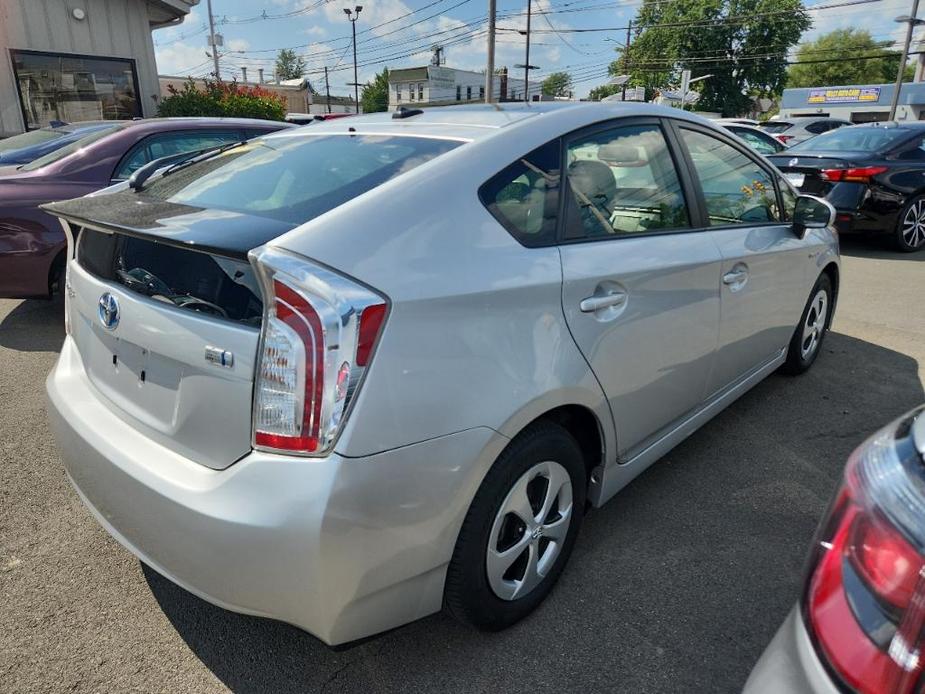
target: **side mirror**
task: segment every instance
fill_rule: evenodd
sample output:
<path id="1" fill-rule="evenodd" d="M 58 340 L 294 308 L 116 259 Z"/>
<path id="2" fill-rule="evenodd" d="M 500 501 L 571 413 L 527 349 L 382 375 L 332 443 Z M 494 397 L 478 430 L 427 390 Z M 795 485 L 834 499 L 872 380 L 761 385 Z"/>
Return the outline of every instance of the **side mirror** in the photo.
<path id="1" fill-rule="evenodd" d="M 810 195 L 799 195 L 794 208 L 792 225 L 795 233 L 801 238 L 805 236 L 807 229 L 823 228 L 834 224 L 836 215 L 834 207 L 826 200 Z"/>

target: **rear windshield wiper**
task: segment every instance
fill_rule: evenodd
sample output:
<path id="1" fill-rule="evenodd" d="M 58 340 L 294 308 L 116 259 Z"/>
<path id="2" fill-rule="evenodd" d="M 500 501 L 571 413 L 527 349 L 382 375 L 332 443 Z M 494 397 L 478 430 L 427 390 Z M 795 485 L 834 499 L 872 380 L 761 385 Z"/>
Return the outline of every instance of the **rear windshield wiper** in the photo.
<path id="1" fill-rule="evenodd" d="M 182 168 L 206 159 L 243 144 L 244 140 L 207 148 L 170 155 L 152 161 L 135 171 L 128 180 L 128 185 L 137 192 L 141 191 L 146 181 L 158 171 L 166 167 L 162 175 L 168 175 Z"/>

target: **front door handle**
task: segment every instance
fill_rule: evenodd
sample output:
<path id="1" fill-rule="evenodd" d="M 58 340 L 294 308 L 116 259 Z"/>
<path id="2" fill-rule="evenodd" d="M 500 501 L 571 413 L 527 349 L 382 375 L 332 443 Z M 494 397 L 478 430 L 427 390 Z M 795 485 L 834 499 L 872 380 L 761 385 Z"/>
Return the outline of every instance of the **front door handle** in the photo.
<path id="1" fill-rule="evenodd" d="M 723 275 L 723 282 L 727 285 L 734 285 L 743 282 L 748 276 L 748 271 L 745 269 L 736 269 Z"/>
<path id="2" fill-rule="evenodd" d="M 620 306 L 624 304 L 626 300 L 626 294 L 622 292 L 600 295 L 593 295 L 582 300 L 579 305 L 581 312 L 592 313 L 605 308 Z"/>

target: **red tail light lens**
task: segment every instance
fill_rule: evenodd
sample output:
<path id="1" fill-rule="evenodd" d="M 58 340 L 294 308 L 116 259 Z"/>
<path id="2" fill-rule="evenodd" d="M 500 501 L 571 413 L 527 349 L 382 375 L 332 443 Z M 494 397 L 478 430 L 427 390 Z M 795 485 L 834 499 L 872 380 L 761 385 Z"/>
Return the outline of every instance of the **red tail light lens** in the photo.
<path id="1" fill-rule="evenodd" d="M 784 135 L 780 134 L 778 135 L 774 135 L 778 141 L 786 145 L 789 140 L 793 139 L 793 136 L 789 135 Z"/>
<path id="2" fill-rule="evenodd" d="M 386 305 L 384 298 L 360 284 L 300 257 L 275 249 L 264 249 L 251 258 L 263 286 L 264 316 L 255 380 L 253 445 L 257 449 L 311 455 L 325 455 L 332 449 L 369 362 L 385 319 Z"/>
<path id="3" fill-rule="evenodd" d="M 825 180 L 833 182 L 856 182 L 869 183 L 872 177 L 883 173 L 887 171 L 889 167 L 881 166 L 873 166 L 871 167 L 866 167 L 839 169 L 826 169 L 821 171 L 820 176 Z"/>
<path id="4" fill-rule="evenodd" d="M 876 434 L 851 455 L 838 497 L 818 533 L 803 602 L 804 617 L 820 657 L 829 665 L 843 684 L 862 694 L 908 694 L 918 690 L 922 669 L 923 628 L 925 621 L 925 464 L 914 444 L 909 417 Z M 925 408 L 910 417 L 925 416 Z"/>

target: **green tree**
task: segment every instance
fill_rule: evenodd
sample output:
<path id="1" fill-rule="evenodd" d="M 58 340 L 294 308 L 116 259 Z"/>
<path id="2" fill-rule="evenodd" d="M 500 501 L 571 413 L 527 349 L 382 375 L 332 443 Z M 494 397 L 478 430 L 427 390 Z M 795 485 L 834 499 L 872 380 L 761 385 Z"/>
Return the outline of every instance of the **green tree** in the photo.
<path id="1" fill-rule="evenodd" d="M 294 50 L 290 49 L 281 49 L 277 55 L 275 68 L 277 80 L 297 79 L 303 76 L 306 70 L 306 64 L 304 58 L 296 54 Z"/>
<path id="2" fill-rule="evenodd" d="M 384 68 L 382 72 L 376 75 L 372 82 L 368 82 L 363 86 L 360 98 L 363 113 L 382 112 L 388 110 L 389 95 L 388 68 Z"/>
<path id="3" fill-rule="evenodd" d="M 860 84 L 874 84 L 895 81 L 900 58 L 900 54 L 887 49 L 892 41 L 876 41 L 866 29 L 845 28 L 835 30 L 820 36 L 814 41 L 801 44 L 797 52 L 796 63 L 789 68 L 787 87 L 807 87 Z"/>
<path id="4" fill-rule="evenodd" d="M 572 88 L 572 80 L 571 75 L 567 72 L 552 72 L 542 83 L 542 93 L 549 96 L 560 97 L 568 96 L 571 92 Z"/>
<path id="5" fill-rule="evenodd" d="M 239 85 L 235 82 L 223 82 L 203 79 L 203 89 L 198 88 L 193 79 L 189 78 L 179 90 L 172 85 L 168 86 L 169 95 L 161 100 L 158 106 L 157 115 L 161 117 L 176 117 L 199 116 L 255 118 L 283 121 L 285 117 L 286 107 L 282 97 L 259 86 L 247 86 Z"/>
<path id="6" fill-rule="evenodd" d="M 622 91 L 622 86 L 617 85 L 605 84 L 592 88 L 589 93 L 589 99 L 593 101 L 597 101 Z"/>
<path id="7" fill-rule="evenodd" d="M 646 87 L 647 93 L 679 85 L 683 68 L 690 69 L 693 76 L 713 75 L 695 86 L 701 94 L 697 109 L 720 112 L 725 116 L 735 116 L 747 111 L 755 94 L 767 95 L 779 93 L 787 77 L 787 52 L 799 41 L 800 35 L 812 25 L 801 0 L 644 0 L 634 21 L 635 35 L 627 52 L 619 49 L 622 55 L 609 66 L 611 75 L 630 74 L 630 85 Z"/>

